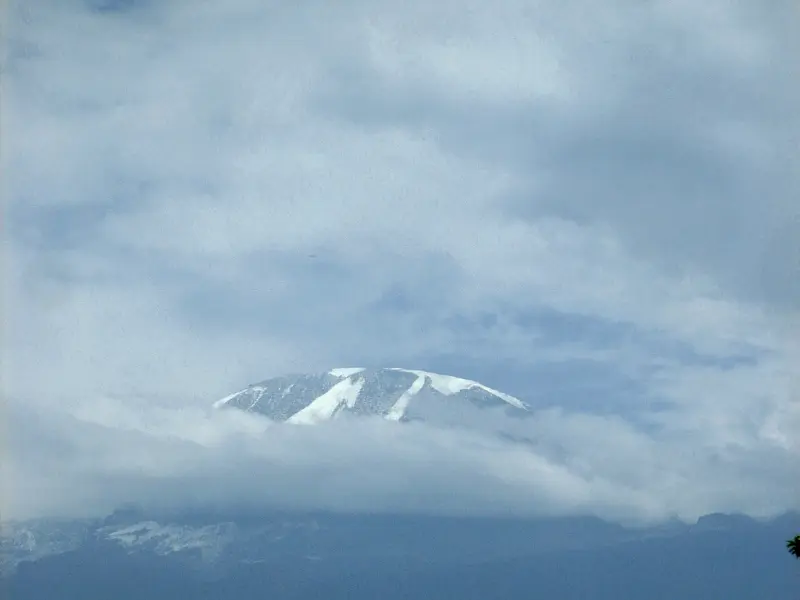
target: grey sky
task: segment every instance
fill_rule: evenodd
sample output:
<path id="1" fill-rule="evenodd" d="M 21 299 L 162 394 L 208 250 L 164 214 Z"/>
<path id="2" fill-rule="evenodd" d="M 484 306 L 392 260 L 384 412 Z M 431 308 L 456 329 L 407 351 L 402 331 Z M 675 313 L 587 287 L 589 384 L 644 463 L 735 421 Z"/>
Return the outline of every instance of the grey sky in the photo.
<path id="1" fill-rule="evenodd" d="M 282 4 L 256 1 L 190 2 L 28 0 L 8 7 L 2 114 L 5 283 L 4 387 L 12 410 L 56 410 L 68 415 L 111 397 L 133 410 L 148 412 L 157 404 L 199 407 L 250 382 L 278 374 L 353 365 L 394 365 L 447 371 L 567 412 L 553 422 L 552 436 L 582 418 L 623 419 L 665 443 L 723 452 L 738 480 L 752 482 L 752 507 L 764 507 L 757 490 L 790 499 L 800 427 L 797 366 L 800 355 L 800 171 L 798 159 L 800 88 L 795 61 L 800 16 L 789 1 L 748 7 L 736 2 L 447 2 Z M 784 484 L 780 494 L 762 482 L 766 459 Z M 37 441 L 16 435 L 18 453 Z M 601 422 L 586 435 L 608 436 Z"/>

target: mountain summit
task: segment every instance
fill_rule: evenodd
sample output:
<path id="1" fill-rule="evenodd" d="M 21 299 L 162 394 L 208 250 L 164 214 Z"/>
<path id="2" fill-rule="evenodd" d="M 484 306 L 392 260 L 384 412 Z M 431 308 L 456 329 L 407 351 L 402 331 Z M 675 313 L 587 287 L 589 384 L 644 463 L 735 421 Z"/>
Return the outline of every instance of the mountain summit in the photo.
<path id="1" fill-rule="evenodd" d="M 248 387 L 216 402 L 214 408 L 233 408 L 261 414 L 279 422 L 310 424 L 322 422 L 345 415 L 380 416 L 388 420 L 398 421 L 451 419 L 474 409 L 502 408 L 521 415 L 530 409 L 519 399 L 471 380 L 423 371 L 397 368 L 337 368 L 323 373 L 285 376 L 266 380 Z"/>

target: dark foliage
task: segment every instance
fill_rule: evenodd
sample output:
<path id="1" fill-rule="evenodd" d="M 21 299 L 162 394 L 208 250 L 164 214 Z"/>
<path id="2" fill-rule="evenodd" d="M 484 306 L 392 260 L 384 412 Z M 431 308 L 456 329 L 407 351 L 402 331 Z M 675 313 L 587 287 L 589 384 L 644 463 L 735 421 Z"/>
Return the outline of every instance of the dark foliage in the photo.
<path id="1" fill-rule="evenodd" d="M 791 554 L 797 558 L 800 558 L 800 535 L 798 535 L 793 538 L 787 541 L 786 545 L 789 552 Z"/>

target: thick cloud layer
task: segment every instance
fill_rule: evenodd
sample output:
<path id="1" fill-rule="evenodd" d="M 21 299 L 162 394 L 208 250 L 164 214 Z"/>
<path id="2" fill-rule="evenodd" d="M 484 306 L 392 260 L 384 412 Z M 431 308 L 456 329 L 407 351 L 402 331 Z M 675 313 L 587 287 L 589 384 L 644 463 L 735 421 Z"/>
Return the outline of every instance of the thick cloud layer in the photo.
<path id="1" fill-rule="evenodd" d="M 5 203 L 3 382 L 8 407 L 7 498 L 12 514 L 91 510 L 127 496 L 198 488 L 204 477 L 229 483 L 205 488 L 243 497 L 265 493 L 248 468 L 278 482 L 275 499 L 319 499 L 312 477 L 330 467 L 345 491 L 327 492 L 333 505 L 412 503 L 414 490 L 473 507 L 586 507 L 637 514 L 691 514 L 704 509 L 787 507 L 797 498 L 800 332 L 798 287 L 800 79 L 792 72 L 800 20 L 792 3 L 672 2 L 404 2 L 286 5 L 252 0 L 159 2 L 30 0 L 9 6 L 3 77 L 1 170 Z M 202 416 L 207 403 L 253 380 L 350 364 L 416 367 L 468 377 L 527 399 L 540 410 L 530 435 L 549 441 L 535 455 L 482 438 L 457 443 L 450 433 L 413 427 L 384 433 L 383 424 L 344 424 L 320 431 L 281 430 L 257 441 L 240 435 L 244 425 Z M 378 483 L 361 476 L 359 457 L 380 457 L 404 476 Z M 106 396 L 119 399 L 102 425 L 82 422 L 86 405 Z M 171 438 L 151 433 L 162 420 L 176 430 Z M 134 415 L 152 424 L 120 434 Z M 208 448 L 193 438 L 206 431 L 219 442 Z M 371 493 L 355 494 L 360 481 L 371 481 Z M 443 495 L 443 480 L 465 493 Z M 422 481 L 403 489 L 403 477 Z"/>
<path id="2" fill-rule="evenodd" d="M 87 403 L 74 416 L 15 409 L 6 479 L 12 491 L 5 499 L 5 518 L 26 518 L 46 515 L 100 516 L 131 501 L 155 510 L 194 509 L 239 510 L 288 509 L 476 515 L 546 515 L 589 514 L 627 522 L 645 522 L 677 517 L 688 520 L 713 511 L 738 511 L 767 516 L 800 507 L 797 480 L 792 478 L 798 447 L 787 448 L 778 443 L 722 444 L 683 432 L 660 432 L 651 436 L 620 419 L 545 410 L 524 420 L 489 410 L 444 428 L 421 423 L 401 425 L 379 419 L 358 417 L 312 426 L 274 424 L 266 418 L 234 410 L 212 411 L 158 407 L 133 410 L 117 400 Z"/>

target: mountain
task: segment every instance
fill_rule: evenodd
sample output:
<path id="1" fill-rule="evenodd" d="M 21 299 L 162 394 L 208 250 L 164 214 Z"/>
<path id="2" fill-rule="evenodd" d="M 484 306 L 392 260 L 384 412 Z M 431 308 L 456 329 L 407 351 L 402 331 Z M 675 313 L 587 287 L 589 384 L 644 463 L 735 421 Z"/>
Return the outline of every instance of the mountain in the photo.
<path id="1" fill-rule="evenodd" d="M 352 599 L 545 598 L 615 600 L 693 598 L 723 598 L 741 600 L 790 597 L 796 586 L 796 561 L 785 552 L 785 538 L 800 527 L 800 515 L 790 514 L 771 521 L 756 521 L 743 516 L 714 515 L 695 525 L 676 523 L 661 527 L 630 529 L 589 517 L 546 519 L 457 518 L 392 515 L 279 514 L 220 515 L 204 514 L 154 515 L 128 509 L 94 522 L 17 524 L 17 533 L 31 526 L 42 540 L 74 538 L 70 543 L 45 555 L 29 556 L 0 577 L 0 596 L 21 600 L 46 600 L 56 591 L 59 599 L 144 598 L 163 600 L 179 597 L 211 599 L 236 598 Z M 35 542 L 23 535 L 28 541 L 27 550 L 35 550 Z"/>
<path id="2" fill-rule="evenodd" d="M 471 380 L 418 370 L 395 368 L 337 368 L 323 373 L 285 376 L 266 380 L 249 386 L 216 402 L 214 406 L 218 408 L 233 408 L 261 414 L 280 422 L 312 424 L 347 415 L 379 416 L 388 420 L 401 421 L 423 420 L 437 422 L 447 422 L 474 410 L 497 408 L 522 416 L 529 411 L 528 405 L 519 399 Z"/>
<path id="3" fill-rule="evenodd" d="M 0 530 L 0 574 L 13 572 L 21 562 L 32 562 L 51 555 L 61 554 L 78 549 L 91 535 L 94 522 L 86 519 L 49 519 L 45 518 L 21 522 L 13 521 L 2 522 Z"/>
<path id="4" fill-rule="evenodd" d="M 22 565 L 39 561 L 47 557 L 94 549 L 169 558 L 202 570 L 291 558 L 298 561 L 348 558 L 354 562 L 372 559 L 397 557 L 429 563 L 510 558 L 542 549 L 573 548 L 610 544 L 640 537 L 640 533 L 593 518 L 554 519 L 550 520 L 450 517 L 386 514 L 338 514 L 319 512 L 266 511 L 258 514 L 231 514 L 190 512 L 157 514 L 136 510 L 121 510 L 103 519 L 57 520 L 37 520 L 7 524 L 0 539 L 0 572 L 13 573 Z"/>
<path id="5" fill-rule="evenodd" d="M 797 565 L 785 550 L 785 540 L 800 529 L 800 514 L 788 514 L 766 522 L 739 515 L 712 514 L 691 525 L 675 521 L 647 527 L 627 527 L 586 515 L 557 518 L 465 517 L 410 514 L 343 514 L 289 510 L 241 512 L 171 510 L 154 512 L 131 506 L 100 519 L 3 522 L 0 534 L 0 598 L 19 600 L 67 600 L 136 599 L 165 600 L 182 597 L 206 600 L 272 598 L 301 600 L 322 599 L 502 599 L 541 598 L 615 600 L 693 598 L 748 600 L 790 597 L 796 587 Z M 521 418 L 534 414 L 525 402 L 474 381 L 418 370 L 346 368 L 317 374 L 280 377 L 254 384 L 215 403 L 219 410 L 245 410 L 287 423 L 316 423 L 358 414 L 393 420 L 446 422 L 496 409 Z"/>

